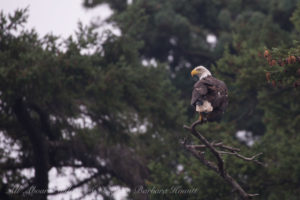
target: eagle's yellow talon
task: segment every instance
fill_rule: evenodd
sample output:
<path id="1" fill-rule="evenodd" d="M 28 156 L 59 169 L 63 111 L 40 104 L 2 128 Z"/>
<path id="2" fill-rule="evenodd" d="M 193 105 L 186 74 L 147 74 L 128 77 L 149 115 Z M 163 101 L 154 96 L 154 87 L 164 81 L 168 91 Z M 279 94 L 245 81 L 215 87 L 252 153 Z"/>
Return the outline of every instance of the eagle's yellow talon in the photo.
<path id="1" fill-rule="evenodd" d="M 198 120 L 202 122 L 203 121 L 203 117 L 201 113 L 199 115 L 199 119 Z"/>

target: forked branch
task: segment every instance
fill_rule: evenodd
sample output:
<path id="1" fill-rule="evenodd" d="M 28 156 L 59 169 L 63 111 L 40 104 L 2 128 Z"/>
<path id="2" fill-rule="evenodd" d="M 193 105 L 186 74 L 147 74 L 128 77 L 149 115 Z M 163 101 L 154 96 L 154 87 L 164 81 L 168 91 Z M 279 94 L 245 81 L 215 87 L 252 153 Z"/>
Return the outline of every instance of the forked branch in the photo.
<path id="1" fill-rule="evenodd" d="M 195 129 L 197 125 L 201 124 L 203 122 L 196 121 L 189 127 L 184 125 L 184 128 L 190 131 L 193 135 L 199 139 L 203 143 L 200 145 L 193 145 L 187 144 L 185 140 L 182 143 L 185 149 L 192 153 L 192 154 L 206 166 L 211 169 L 217 173 L 238 192 L 241 197 L 245 200 L 247 200 L 254 196 L 256 196 L 259 194 L 249 194 L 246 192 L 244 190 L 235 179 L 234 179 L 226 172 L 223 159 L 222 160 L 222 155 L 226 154 L 229 155 L 233 155 L 241 159 L 246 161 L 250 161 L 260 165 L 264 165 L 256 159 L 263 153 L 260 153 L 251 157 L 247 157 L 240 154 L 240 149 L 233 147 L 225 145 L 221 142 L 220 143 L 210 142 L 201 134 Z M 217 161 L 216 163 L 206 159 L 202 150 L 207 149 L 213 154 Z"/>

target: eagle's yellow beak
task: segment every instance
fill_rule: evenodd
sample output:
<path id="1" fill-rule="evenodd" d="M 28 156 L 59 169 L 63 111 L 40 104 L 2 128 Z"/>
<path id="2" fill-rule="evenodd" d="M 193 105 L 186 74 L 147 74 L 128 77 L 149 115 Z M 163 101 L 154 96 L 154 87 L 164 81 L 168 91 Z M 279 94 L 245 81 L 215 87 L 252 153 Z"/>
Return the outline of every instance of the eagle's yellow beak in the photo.
<path id="1" fill-rule="evenodd" d="M 198 71 L 194 69 L 194 70 L 191 71 L 191 75 L 192 77 L 197 74 L 198 74 Z"/>

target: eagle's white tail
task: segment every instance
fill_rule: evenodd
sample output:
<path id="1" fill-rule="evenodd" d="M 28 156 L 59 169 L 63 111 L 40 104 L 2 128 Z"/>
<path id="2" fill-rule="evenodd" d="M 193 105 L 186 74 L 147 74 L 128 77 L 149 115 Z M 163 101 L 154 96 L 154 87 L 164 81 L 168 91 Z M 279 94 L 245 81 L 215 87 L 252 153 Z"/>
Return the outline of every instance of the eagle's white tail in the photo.
<path id="1" fill-rule="evenodd" d="M 208 113 L 213 111 L 213 107 L 212 107 L 211 103 L 205 100 L 202 105 L 196 105 L 196 111 L 201 113 L 203 112 Z"/>

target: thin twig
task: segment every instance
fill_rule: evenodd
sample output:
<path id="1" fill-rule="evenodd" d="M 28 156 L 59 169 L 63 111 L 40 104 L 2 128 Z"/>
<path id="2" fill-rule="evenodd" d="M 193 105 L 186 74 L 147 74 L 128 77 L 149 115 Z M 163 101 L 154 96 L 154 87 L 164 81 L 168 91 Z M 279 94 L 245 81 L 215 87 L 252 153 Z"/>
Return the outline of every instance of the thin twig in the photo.
<path id="1" fill-rule="evenodd" d="M 264 166 L 264 164 L 263 163 L 258 161 L 259 160 L 254 160 L 259 156 L 263 154 L 261 153 L 260 153 L 251 157 L 246 157 L 236 152 L 231 152 L 219 151 L 220 154 L 228 154 L 233 155 L 237 157 L 242 159 L 242 160 L 255 162 L 257 164 Z"/>
<path id="2" fill-rule="evenodd" d="M 213 143 L 212 141 L 211 145 L 215 147 L 219 147 L 219 148 L 228 150 L 232 152 L 238 152 L 241 150 L 237 148 L 224 145 L 222 144 L 224 143 Z M 204 145 L 203 145 L 188 145 L 189 147 L 197 149 L 203 149 L 208 147 Z"/>

